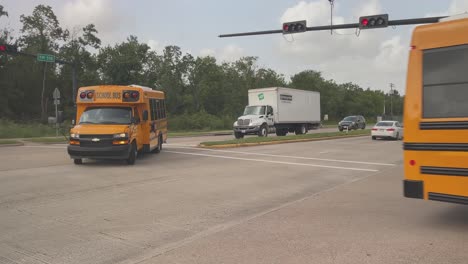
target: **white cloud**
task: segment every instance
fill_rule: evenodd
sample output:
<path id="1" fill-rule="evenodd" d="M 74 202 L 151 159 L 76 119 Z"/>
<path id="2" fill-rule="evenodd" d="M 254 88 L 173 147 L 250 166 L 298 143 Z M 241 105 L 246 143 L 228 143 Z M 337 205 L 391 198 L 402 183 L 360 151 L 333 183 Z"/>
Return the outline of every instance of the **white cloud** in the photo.
<path id="1" fill-rule="evenodd" d="M 115 5 L 112 0 L 72 0 L 64 4 L 60 14 L 62 16 L 60 20 L 66 28 L 72 29 L 78 27 L 80 28 L 90 23 L 95 24 L 96 28 L 99 31 L 98 36 L 103 40 L 105 44 L 114 44 L 115 41 L 121 41 L 127 37 L 128 35 L 121 36 L 120 32 L 133 25 L 129 22 L 133 21 L 120 10 Z"/>
<path id="2" fill-rule="evenodd" d="M 159 41 L 150 39 L 147 43 L 147 44 L 150 48 L 150 49 L 154 51 L 158 54 L 162 54 L 164 50 L 165 46 L 161 43 Z"/>
<path id="3" fill-rule="evenodd" d="M 212 49 L 206 48 L 204 49 L 202 49 L 199 54 L 201 57 L 212 56 L 212 57 L 216 56 L 216 51 Z"/>
<path id="4" fill-rule="evenodd" d="M 365 88 L 388 90 L 389 82 L 396 83 L 400 92 L 404 92 L 407 62 L 409 35 L 406 31 L 402 36 L 395 36 L 390 27 L 385 29 L 367 30 L 361 30 L 359 37 L 355 35 L 356 29 L 335 31 L 332 36 L 329 31 L 310 32 L 299 34 L 294 34 L 294 41 L 281 40 L 277 45 L 277 50 L 286 65 L 302 65 L 302 69 L 311 69 L 322 71 L 325 78 L 330 78 L 340 82 L 354 82 Z M 302 1 L 285 11 L 279 20 L 282 22 L 306 19 L 308 26 L 315 25 L 323 25 L 330 22 L 330 5 L 328 1 L 315 0 L 308 2 Z M 352 23 L 361 15 L 383 13 L 379 0 L 363 1 L 361 6 L 356 6 L 350 17 L 333 16 L 333 24 Z M 293 74 L 297 72 L 297 67 L 280 70 L 288 74 Z M 335 15 L 339 10 L 340 6 L 335 2 Z"/>
<path id="5" fill-rule="evenodd" d="M 242 48 L 236 45 L 232 44 L 226 46 L 221 49 L 217 49 L 217 50 L 207 48 L 203 49 L 199 52 L 199 56 L 203 57 L 206 56 L 212 56 L 216 58 L 218 60 L 222 62 L 232 62 L 237 60 L 244 56 L 246 56 L 245 54 L 245 50 Z"/>
<path id="6" fill-rule="evenodd" d="M 448 15 L 454 15 L 466 12 L 468 11 L 468 0 L 452 0 L 448 10 Z"/>

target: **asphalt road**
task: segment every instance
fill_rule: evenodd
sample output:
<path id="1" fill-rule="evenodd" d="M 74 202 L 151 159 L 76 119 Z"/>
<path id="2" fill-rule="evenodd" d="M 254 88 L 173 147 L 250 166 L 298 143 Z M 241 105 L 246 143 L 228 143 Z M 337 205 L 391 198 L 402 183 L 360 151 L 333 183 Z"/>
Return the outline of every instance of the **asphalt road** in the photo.
<path id="1" fill-rule="evenodd" d="M 63 145 L 34 145 L 0 148 L 0 263 L 217 263 L 455 263 L 466 264 L 468 257 L 468 207 L 458 205 L 402 198 L 402 154 L 401 141 L 373 141 L 366 137 L 219 150 L 206 150 L 194 148 L 186 144 L 186 139 L 170 139 L 162 153 L 140 156 L 135 166 L 128 166 L 121 162 L 89 161 L 80 166 L 74 165 L 67 156 Z"/>

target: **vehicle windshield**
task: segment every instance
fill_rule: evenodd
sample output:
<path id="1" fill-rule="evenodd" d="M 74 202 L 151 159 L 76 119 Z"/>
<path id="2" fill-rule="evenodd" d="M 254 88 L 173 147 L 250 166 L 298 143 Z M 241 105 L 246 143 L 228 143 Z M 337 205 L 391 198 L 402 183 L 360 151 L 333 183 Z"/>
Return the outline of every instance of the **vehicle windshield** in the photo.
<path id="1" fill-rule="evenodd" d="M 375 125 L 377 126 L 386 127 L 393 126 L 394 122 L 379 122 Z"/>
<path id="2" fill-rule="evenodd" d="M 350 117 L 346 117 L 342 120 L 345 121 L 356 121 L 357 118 L 354 116 L 348 116 Z"/>
<path id="3" fill-rule="evenodd" d="M 244 111 L 243 115 L 261 115 L 265 114 L 265 106 L 247 106 Z"/>
<path id="4" fill-rule="evenodd" d="M 131 122 L 132 112 L 131 108 L 125 107 L 100 107 L 96 108 L 89 108 L 84 111 L 79 120 L 79 124 L 130 124 Z"/>

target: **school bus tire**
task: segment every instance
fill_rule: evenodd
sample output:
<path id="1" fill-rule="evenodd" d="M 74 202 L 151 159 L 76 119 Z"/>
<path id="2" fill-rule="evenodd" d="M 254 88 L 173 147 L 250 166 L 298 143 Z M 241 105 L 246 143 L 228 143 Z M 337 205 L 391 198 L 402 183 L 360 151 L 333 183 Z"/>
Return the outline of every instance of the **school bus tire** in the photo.
<path id="1" fill-rule="evenodd" d="M 126 161 L 128 165 L 134 165 L 137 157 L 137 149 L 135 141 L 133 141 L 132 144 L 130 151 L 129 156 Z"/>
<path id="2" fill-rule="evenodd" d="M 151 152 L 156 153 L 160 153 L 162 150 L 163 138 L 161 134 L 160 134 L 158 138 L 158 146 Z"/>
<path id="3" fill-rule="evenodd" d="M 78 159 L 74 159 L 74 164 L 79 165 L 83 164 L 83 162 L 81 158 L 76 158 Z"/>

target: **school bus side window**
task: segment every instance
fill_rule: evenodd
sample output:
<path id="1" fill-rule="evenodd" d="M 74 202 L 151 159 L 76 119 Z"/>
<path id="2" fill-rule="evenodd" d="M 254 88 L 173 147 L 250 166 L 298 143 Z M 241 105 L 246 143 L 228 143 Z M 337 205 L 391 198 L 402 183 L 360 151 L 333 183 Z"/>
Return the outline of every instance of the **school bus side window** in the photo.
<path id="1" fill-rule="evenodd" d="M 155 103 L 156 100 L 154 99 L 150 99 L 150 109 L 151 119 L 152 121 L 156 120 L 156 116 Z"/>
<path id="2" fill-rule="evenodd" d="M 161 104 L 162 118 L 166 118 L 166 113 L 165 100 L 163 100 L 162 99 Z"/>
<path id="3" fill-rule="evenodd" d="M 161 119 L 160 104 L 160 100 L 156 100 L 156 116 L 158 120 Z"/>

